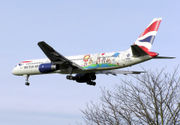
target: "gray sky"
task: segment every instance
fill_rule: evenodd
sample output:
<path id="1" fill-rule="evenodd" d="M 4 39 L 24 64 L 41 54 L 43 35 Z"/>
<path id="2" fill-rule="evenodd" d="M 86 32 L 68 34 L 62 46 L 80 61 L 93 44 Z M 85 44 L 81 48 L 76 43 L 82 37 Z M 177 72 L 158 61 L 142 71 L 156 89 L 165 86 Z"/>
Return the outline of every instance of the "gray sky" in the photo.
<path id="1" fill-rule="evenodd" d="M 43 75 L 30 77 L 31 87 L 24 86 L 25 78 L 23 77 L 19 77 L 11 75 L 11 70 L 15 65 L 23 60 L 45 58 L 45 56 L 37 45 L 38 41 L 44 40 L 56 49 L 57 51 L 66 56 L 92 53 L 118 51 L 128 49 L 153 18 L 162 16 L 163 20 L 153 46 L 152 50 L 157 52 L 164 56 L 176 56 L 177 58 L 173 60 L 153 60 L 125 69 L 134 70 L 141 70 L 142 67 L 152 70 L 157 70 L 165 67 L 167 71 L 173 70 L 179 63 L 179 54 L 180 14 L 179 16 L 180 8 L 180 0 L 153 0 L 149 1 L 141 0 L 76 0 L 31 0 L 27 1 L 21 0 L 0 0 L 0 47 L 1 68 L 0 83 L 0 124 L 5 125 L 53 125 L 73 125 L 78 122 L 82 122 L 82 115 L 79 109 L 83 109 L 90 100 L 98 101 L 99 96 L 101 95 L 100 88 L 106 88 L 113 89 L 116 84 L 120 84 L 120 79 L 128 79 L 129 76 L 120 75 L 116 77 L 112 76 L 100 75 L 97 76 L 97 84 L 95 87 L 84 84 L 79 84 L 73 81 L 69 81 L 65 79 L 65 75 L 56 74 L 52 75 Z"/>

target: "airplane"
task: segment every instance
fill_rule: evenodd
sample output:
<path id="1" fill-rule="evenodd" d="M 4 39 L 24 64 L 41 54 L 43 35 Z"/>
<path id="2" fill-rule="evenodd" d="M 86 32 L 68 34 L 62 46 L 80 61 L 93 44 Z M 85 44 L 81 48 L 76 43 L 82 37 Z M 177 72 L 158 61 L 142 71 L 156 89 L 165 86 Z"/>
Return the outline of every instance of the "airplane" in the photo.
<path id="1" fill-rule="evenodd" d="M 150 51 L 151 48 L 158 30 L 160 24 L 162 20 L 161 18 L 154 18 L 151 23 L 147 26 L 143 33 L 141 34 L 130 48 L 125 51 L 121 51 L 105 53 L 91 54 L 82 55 L 74 56 L 70 56 L 66 57 L 62 55 L 45 42 L 43 41 L 38 42 L 38 45 L 47 57 L 46 59 L 26 60 L 19 63 L 13 68 L 12 72 L 14 75 L 21 76 L 26 76 L 25 85 L 29 86 L 30 85 L 29 80 L 29 76 L 33 75 L 46 74 L 58 73 L 63 74 L 67 74 L 66 78 L 69 80 L 73 80 L 79 83 L 88 83 L 86 84 L 95 86 L 96 84 L 95 79 L 96 81 L 96 74 L 110 74 L 114 75 L 121 74 L 127 75 L 128 74 L 136 74 L 145 73 L 145 71 L 127 71 L 119 70 L 117 69 L 123 68 L 137 64 L 147 61 L 151 59 L 172 59 L 176 57 L 167 57 L 159 56 L 159 54 L 155 52 Z M 72 75 L 75 74 L 74 76 Z"/>

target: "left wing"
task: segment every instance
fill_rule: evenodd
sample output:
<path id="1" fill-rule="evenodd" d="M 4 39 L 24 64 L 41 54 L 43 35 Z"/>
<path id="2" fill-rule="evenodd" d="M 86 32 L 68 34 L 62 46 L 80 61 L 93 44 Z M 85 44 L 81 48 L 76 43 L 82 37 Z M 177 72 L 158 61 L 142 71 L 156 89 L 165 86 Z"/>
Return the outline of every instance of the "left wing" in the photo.
<path id="1" fill-rule="evenodd" d="M 70 68 L 74 69 L 83 70 L 79 65 L 73 62 L 66 58 L 62 55 L 53 49 L 53 48 L 43 41 L 40 41 L 38 44 L 38 45 L 49 59 L 50 59 L 53 64 L 57 64 L 61 66 L 63 68 L 69 69 Z"/>
<path id="2" fill-rule="evenodd" d="M 122 74 L 126 75 L 129 74 L 136 74 L 147 73 L 144 71 L 130 71 L 116 70 L 106 70 L 104 71 L 97 71 L 96 74 L 104 74 L 109 75 L 109 74 L 113 75 Z"/>

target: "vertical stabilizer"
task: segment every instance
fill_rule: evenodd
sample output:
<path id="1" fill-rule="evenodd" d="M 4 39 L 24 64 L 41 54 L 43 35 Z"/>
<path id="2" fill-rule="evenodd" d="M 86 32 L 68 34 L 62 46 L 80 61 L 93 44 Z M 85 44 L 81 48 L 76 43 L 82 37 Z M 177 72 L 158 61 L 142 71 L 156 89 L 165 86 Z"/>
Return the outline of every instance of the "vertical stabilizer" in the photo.
<path id="1" fill-rule="evenodd" d="M 134 44 L 146 49 L 149 50 L 151 49 L 152 45 L 158 30 L 159 26 L 161 22 L 162 18 L 154 18 L 152 21 L 147 27 L 144 31 L 137 39 Z"/>

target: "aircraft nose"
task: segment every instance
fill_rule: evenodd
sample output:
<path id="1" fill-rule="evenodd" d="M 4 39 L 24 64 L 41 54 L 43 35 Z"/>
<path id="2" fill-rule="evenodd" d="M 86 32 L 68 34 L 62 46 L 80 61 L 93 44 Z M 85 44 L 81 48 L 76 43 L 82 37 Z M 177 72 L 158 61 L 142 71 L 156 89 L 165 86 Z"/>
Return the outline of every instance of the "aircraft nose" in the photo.
<path id="1" fill-rule="evenodd" d="M 14 68 L 13 67 L 12 74 L 17 75 L 17 70 L 18 69 Z"/>

